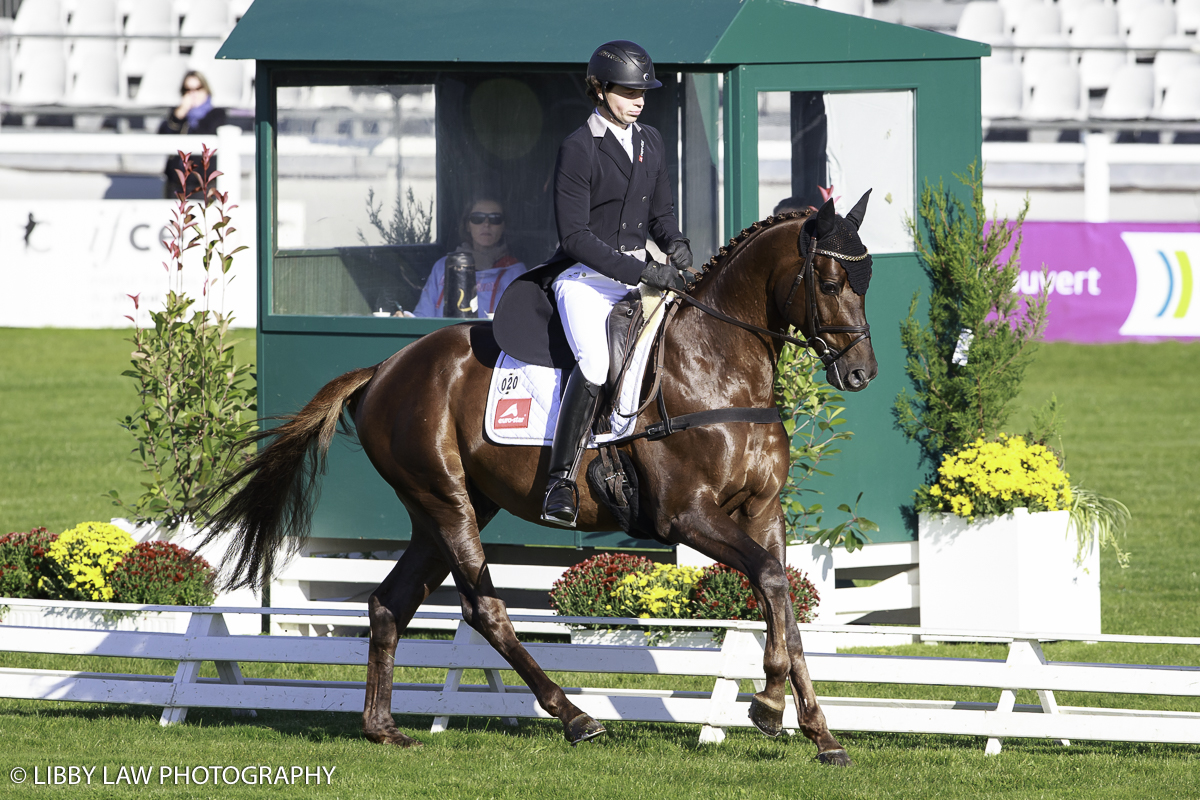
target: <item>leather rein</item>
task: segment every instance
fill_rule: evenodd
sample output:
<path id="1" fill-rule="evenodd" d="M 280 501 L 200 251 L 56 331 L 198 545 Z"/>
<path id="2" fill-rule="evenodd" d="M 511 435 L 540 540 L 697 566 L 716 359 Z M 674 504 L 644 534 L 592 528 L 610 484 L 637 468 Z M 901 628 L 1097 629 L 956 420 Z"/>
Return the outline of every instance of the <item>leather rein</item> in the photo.
<path id="1" fill-rule="evenodd" d="M 805 285 L 808 310 L 806 319 L 807 325 L 799 326 L 804 339 L 768 329 L 733 318 L 695 299 L 683 292 L 672 288 L 668 289 L 682 300 L 719 320 L 747 330 L 811 349 L 820 359 L 826 368 L 831 368 L 837 371 L 836 362 L 859 343 L 869 338 L 870 324 L 837 326 L 824 324 L 819 321 L 814 259 L 817 253 L 836 259 L 861 260 L 867 256 L 853 257 L 818 249 L 815 236 L 806 255 L 804 265 L 795 277 L 782 311 L 785 320 L 789 319 L 788 312 L 801 285 Z M 840 333 L 859 334 L 849 344 L 840 349 L 835 349 L 821 336 L 826 333 Z"/>

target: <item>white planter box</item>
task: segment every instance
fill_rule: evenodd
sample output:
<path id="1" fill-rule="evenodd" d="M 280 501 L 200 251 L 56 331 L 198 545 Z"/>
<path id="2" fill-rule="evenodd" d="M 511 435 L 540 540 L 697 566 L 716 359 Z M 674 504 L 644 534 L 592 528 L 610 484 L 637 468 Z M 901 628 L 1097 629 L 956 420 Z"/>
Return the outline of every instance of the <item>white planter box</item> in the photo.
<path id="1" fill-rule="evenodd" d="M 137 612 L 119 616 L 114 612 L 76 608 L 45 608 L 21 606 L 9 606 L 6 612 L 0 614 L 0 624 L 11 626 L 118 631 L 133 631 L 163 633 L 186 633 L 191 614 L 184 612 Z"/>
<path id="2" fill-rule="evenodd" d="M 1093 545 L 1085 551 L 1081 564 L 1076 561 L 1077 539 L 1069 524 L 1069 511 L 1030 513 L 1023 507 L 1004 517 L 980 518 L 971 525 L 962 517 L 946 514 L 921 514 L 919 520 L 921 607 L 921 627 L 974 631 L 1049 632 L 1086 636 L 1101 633 L 1098 548 Z"/>
<path id="3" fill-rule="evenodd" d="M 635 629 L 614 630 L 610 629 L 583 629 L 570 631 L 571 644 L 678 647 L 697 648 L 715 648 L 713 633 L 709 631 L 699 631 L 687 630 L 679 631 L 655 629 L 653 637 L 647 636 L 647 631 Z"/>

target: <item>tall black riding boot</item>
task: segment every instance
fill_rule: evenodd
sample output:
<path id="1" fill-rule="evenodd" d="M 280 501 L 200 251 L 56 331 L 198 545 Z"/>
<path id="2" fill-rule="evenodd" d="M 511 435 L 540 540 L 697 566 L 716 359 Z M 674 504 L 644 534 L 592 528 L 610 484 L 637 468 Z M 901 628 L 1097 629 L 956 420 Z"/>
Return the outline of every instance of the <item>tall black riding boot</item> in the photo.
<path id="1" fill-rule="evenodd" d="M 578 511 L 578 491 L 571 474 L 584 442 L 584 436 L 594 414 L 600 387 L 587 381 L 577 365 L 569 376 L 561 402 L 550 456 L 549 475 L 541 520 L 546 523 L 569 528 L 574 528 Z"/>

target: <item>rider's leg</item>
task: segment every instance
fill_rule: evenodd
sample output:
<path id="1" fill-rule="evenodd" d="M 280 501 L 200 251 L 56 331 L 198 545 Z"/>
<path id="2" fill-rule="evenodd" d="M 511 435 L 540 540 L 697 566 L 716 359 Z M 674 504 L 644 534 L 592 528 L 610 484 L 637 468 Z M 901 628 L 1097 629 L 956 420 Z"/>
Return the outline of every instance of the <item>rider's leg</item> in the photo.
<path id="1" fill-rule="evenodd" d="M 577 514 L 578 494 L 572 474 L 580 453 L 586 443 L 584 437 L 594 414 L 600 387 L 607 378 L 609 364 L 607 321 L 613 305 L 626 295 L 630 287 L 581 267 L 577 267 L 564 273 L 554 284 L 556 300 L 566 337 L 578 363 L 567 380 L 560 404 L 549 464 L 549 476 L 543 508 L 542 521 L 573 528 Z"/>
<path id="2" fill-rule="evenodd" d="M 577 489 L 571 475 L 580 450 L 585 445 L 584 436 L 594 414 L 600 387 L 587 380 L 580 366 L 576 366 L 569 378 L 560 405 L 549 465 L 549 479 L 543 505 L 542 520 L 554 524 L 574 528 L 578 507 Z"/>

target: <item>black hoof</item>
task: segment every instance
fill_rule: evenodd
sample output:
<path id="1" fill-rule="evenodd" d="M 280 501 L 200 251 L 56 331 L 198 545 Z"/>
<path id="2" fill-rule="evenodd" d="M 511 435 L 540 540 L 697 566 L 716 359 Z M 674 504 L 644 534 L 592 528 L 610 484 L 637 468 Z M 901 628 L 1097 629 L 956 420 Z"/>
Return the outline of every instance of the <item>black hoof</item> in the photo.
<path id="1" fill-rule="evenodd" d="M 773 738 L 778 737 L 782 732 L 784 707 L 775 708 L 772 702 L 756 695 L 751 700 L 749 712 L 749 717 L 753 724 L 764 734 Z"/>
<path id="2" fill-rule="evenodd" d="M 564 724 L 564 734 L 573 747 L 606 733 L 606 729 L 598 722 L 586 714 L 580 714 Z"/>
<path id="3" fill-rule="evenodd" d="M 820 753 L 816 756 L 818 761 L 823 764 L 842 767 L 848 767 L 853 766 L 853 763 L 844 749 L 836 749 Z"/>

